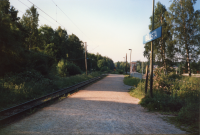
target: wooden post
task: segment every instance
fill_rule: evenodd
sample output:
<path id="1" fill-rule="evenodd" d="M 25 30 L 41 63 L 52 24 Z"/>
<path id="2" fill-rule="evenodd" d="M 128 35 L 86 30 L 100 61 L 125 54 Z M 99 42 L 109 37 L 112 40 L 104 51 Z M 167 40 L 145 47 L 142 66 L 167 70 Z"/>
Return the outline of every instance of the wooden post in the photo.
<path id="1" fill-rule="evenodd" d="M 148 65 L 146 65 L 146 79 L 145 90 L 145 94 L 147 94 L 148 82 Z"/>
<path id="2" fill-rule="evenodd" d="M 151 64 L 150 68 L 151 66 L 150 75 L 150 97 L 153 98 L 153 41 L 151 41 Z M 154 29 L 154 0 L 153 1 L 153 8 L 152 15 L 153 13 L 152 18 L 152 32 Z"/>
<path id="3" fill-rule="evenodd" d="M 127 73 L 127 52 L 126 54 L 126 75 Z"/>
<path id="4" fill-rule="evenodd" d="M 86 74 L 87 76 L 87 43 L 85 41 L 85 62 Z"/>

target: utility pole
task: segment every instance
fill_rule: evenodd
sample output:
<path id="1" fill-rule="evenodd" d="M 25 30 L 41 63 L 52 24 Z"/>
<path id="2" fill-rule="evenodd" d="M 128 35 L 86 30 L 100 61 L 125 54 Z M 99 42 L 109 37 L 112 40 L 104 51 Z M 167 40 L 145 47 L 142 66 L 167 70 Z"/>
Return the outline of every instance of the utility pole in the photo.
<path id="1" fill-rule="evenodd" d="M 151 68 L 150 75 L 150 96 L 152 99 L 153 95 L 153 88 L 152 90 L 153 86 L 153 39 L 151 42 L 151 66 L 150 70 Z M 154 29 L 154 0 L 153 1 L 153 6 L 152 17 L 153 15 L 152 20 L 152 32 Z"/>
<path id="2" fill-rule="evenodd" d="M 127 52 L 126 54 L 126 75 L 127 73 Z"/>
<path id="3" fill-rule="evenodd" d="M 86 74 L 87 76 L 87 42 L 85 42 L 85 62 Z"/>

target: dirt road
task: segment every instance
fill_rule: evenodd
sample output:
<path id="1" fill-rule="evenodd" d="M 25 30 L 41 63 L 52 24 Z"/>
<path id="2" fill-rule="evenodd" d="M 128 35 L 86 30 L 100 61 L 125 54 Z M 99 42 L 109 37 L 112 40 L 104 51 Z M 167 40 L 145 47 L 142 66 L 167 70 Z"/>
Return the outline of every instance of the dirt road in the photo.
<path id="1" fill-rule="evenodd" d="M 55 134 L 59 135 L 74 134 L 136 134 L 184 134 L 185 132 L 180 130 L 176 128 L 172 125 L 167 123 L 161 119 L 161 115 L 153 113 L 148 112 L 139 105 L 138 104 L 139 100 L 130 96 L 128 93 L 128 89 L 131 87 L 123 84 L 123 75 L 108 75 L 107 77 L 95 83 L 67 98 L 62 101 L 52 105 L 44 108 L 30 116 L 5 128 L 0 130 L 0 134 L 9 134 L 40 135 L 49 134 L 47 135 Z"/>

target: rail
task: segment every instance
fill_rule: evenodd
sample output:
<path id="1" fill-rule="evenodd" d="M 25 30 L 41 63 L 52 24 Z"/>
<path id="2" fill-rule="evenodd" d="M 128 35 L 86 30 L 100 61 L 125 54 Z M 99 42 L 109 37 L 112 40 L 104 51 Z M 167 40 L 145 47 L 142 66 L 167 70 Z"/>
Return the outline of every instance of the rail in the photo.
<path id="1" fill-rule="evenodd" d="M 36 107 L 47 102 L 59 97 L 65 94 L 67 94 L 82 87 L 100 79 L 106 75 L 102 75 L 97 77 L 96 77 L 80 83 L 74 85 L 63 89 L 61 89 L 52 93 L 46 95 L 36 99 L 29 101 L 26 102 L 0 111 L 0 127 L 11 122 L 12 122 L 12 118 L 17 115 L 22 113 L 26 111 Z"/>

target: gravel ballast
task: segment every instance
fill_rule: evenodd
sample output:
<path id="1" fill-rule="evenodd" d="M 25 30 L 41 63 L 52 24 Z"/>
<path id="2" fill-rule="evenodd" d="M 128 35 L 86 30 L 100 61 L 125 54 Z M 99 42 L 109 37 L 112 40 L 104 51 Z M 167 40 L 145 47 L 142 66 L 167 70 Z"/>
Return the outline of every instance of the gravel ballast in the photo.
<path id="1" fill-rule="evenodd" d="M 49 135 L 54 134 L 58 135 L 75 134 L 111 134 L 115 135 L 122 134 L 186 134 L 186 132 L 176 128 L 175 126 L 168 123 L 162 120 L 162 115 L 155 113 L 151 113 L 149 112 L 138 104 L 139 99 L 130 96 L 128 92 L 130 86 L 124 85 L 123 81 L 124 75 L 117 75 L 111 74 L 103 79 L 91 85 L 63 100 L 59 102 L 44 108 L 37 112 L 23 119 L 0 130 L 1 135 L 13 134 L 26 135 Z"/>

